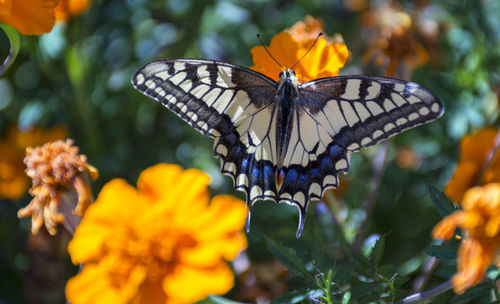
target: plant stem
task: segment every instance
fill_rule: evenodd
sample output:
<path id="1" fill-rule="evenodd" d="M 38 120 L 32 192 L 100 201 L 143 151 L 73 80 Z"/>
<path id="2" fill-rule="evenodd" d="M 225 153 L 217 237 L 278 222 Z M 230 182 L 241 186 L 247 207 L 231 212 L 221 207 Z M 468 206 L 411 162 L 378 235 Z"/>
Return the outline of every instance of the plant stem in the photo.
<path id="1" fill-rule="evenodd" d="M 492 284 L 492 288 L 494 292 L 496 301 L 494 302 L 496 303 L 500 303 L 500 294 L 498 290 L 498 287 L 496 283 L 496 280 L 490 280 L 491 284 Z"/>
<path id="2" fill-rule="evenodd" d="M 405 304 L 412 303 L 424 300 L 425 299 L 431 298 L 443 293 L 452 288 L 451 280 L 448 280 L 442 284 L 430 290 L 424 292 L 416 293 L 405 298 L 398 303 L 401 304 Z"/>
<path id="3" fill-rule="evenodd" d="M 367 196 L 364 206 L 365 213 L 365 217 L 360 227 L 359 232 L 356 237 L 353 243 L 352 250 L 357 253 L 361 247 L 368 227 L 368 223 L 373 211 L 378 191 L 382 180 L 383 172 L 387 158 L 388 153 L 389 151 L 390 139 L 381 145 L 377 153 L 373 162 L 373 174 L 372 179 L 370 184 L 371 188 Z"/>

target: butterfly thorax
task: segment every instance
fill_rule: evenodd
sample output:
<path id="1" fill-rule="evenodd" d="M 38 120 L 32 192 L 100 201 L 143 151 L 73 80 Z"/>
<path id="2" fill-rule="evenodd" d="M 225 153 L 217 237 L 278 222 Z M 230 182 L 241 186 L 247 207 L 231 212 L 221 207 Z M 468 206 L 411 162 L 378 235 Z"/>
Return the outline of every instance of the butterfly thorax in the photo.
<path id="1" fill-rule="evenodd" d="M 280 79 L 277 85 L 277 93 L 276 100 L 277 104 L 276 123 L 276 137 L 277 157 L 278 159 L 276 171 L 276 184 L 279 191 L 281 184 L 281 178 L 280 174 L 286 154 L 287 153 L 294 120 L 294 116 L 293 113 L 295 109 L 293 102 L 298 95 L 298 89 L 299 83 L 294 71 L 290 69 L 286 69 L 280 73 Z"/>

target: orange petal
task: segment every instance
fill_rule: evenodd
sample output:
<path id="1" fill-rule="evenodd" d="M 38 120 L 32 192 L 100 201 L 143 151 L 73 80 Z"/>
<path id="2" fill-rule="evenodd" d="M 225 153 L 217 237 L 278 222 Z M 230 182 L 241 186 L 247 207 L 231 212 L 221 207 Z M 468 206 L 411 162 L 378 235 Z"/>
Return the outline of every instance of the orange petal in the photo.
<path id="1" fill-rule="evenodd" d="M 0 21 L 7 23 L 17 29 L 21 34 L 30 35 L 39 35 L 50 32 L 55 22 L 55 16 L 54 9 L 60 0 L 41 0 L 25 1 L 13 0 L 11 2 L 10 13 L 0 15 Z"/>
<path id="2" fill-rule="evenodd" d="M 78 15 L 82 13 L 87 9 L 90 4 L 90 0 L 62 0 L 59 4 L 55 9 L 55 15 L 57 21 L 67 21 L 71 16 Z"/>
<path id="3" fill-rule="evenodd" d="M 462 294 L 467 289 L 475 285 L 481 281 L 487 269 L 492 262 L 494 256 L 496 251 L 493 245 L 488 243 L 473 239 L 464 239 L 458 251 L 458 265 L 457 263 L 458 272 L 452 278 L 452 282 L 454 287 L 454 291 L 458 294 Z"/>
<path id="4" fill-rule="evenodd" d="M 102 255 L 106 244 L 115 238 L 116 231 L 116 227 L 127 227 L 137 214 L 137 210 L 145 208 L 143 201 L 138 195 L 135 189 L 122 179 L 114 179 L 106 184 L 101 191 L 95 203 L 88 208 L 80 224 L 77 228 L 73 238 L 68 246 L 68 250 L 72 258 L 72 262 L 76 264 L 95 260 Z"/>
<path id="5" fill-rule="evenodd" d="M 188 266 L 180 265 L 176 267 L 172 275 L 171 275 L 163 281 L 163 287 L 166 293 L 179 303 L 193 303 L 203 299 L 210 294 L 222 295 L 228 292 L 234 285 L 234 275 L 230 268 L 225 262 L 222 262 L 213 267 L 207 268 L 193 268 Z M 193 288 L 193 283 L 196 283 L 196 288 Z"/>
<path id="6" fill-rule="evenodd" d="M 454 234 L 455 229 L 461 225 L 465 219 L 465 212 L 461 211 L 458 211 L 444 218 L 433 228 L 432 233 L 432 238 L 437 239 L 443 240 L 450 239 Z"/>
<path id="7" fill-rule="evenodd" d="M 280 32 L 279 34 L 275 35 L 272 39 L 268 50 L 281 65 L 286 68 L 291 68 L 296 63 L 299 58 L 297 53 L 300 46 L 298 42 L 288 33 L 284 32 Z M 279 74 L 282 70 L 280 66 L 268 55 L 263 46 L 256 46 L 251 49 L 252 57 L 254 64 L 250 69 L 261 73 L 271 78 L 276 81 L 279 81 Z"/>
<path id="8" fill-rule="evenodd" d="M 113 270 L 115 266 L 115 262 L 110 259 L 105 259 L 96 265 L 94 264 L 85 265 L 80 273 L 69 280 L 66 286 L 66 296 L 69 303 L 74 304 L 83 304 L 90 303 L 103 304 L 107 303 L 124 304 L 129 303 L 137 293 L 140 286 L 146 277 L 147 269 L 141 266 L 135 267 L 132 270 L 124 280 L 120 286 L 116 286 L 111 280 L 110 274 Z"/>

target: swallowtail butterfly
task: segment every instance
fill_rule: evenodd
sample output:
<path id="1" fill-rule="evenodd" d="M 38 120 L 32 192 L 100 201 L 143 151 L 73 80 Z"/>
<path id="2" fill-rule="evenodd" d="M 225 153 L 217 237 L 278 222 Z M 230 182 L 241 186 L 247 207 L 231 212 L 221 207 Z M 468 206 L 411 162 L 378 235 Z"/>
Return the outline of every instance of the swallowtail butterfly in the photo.
<path id="1" fill-rule="evenodd" d="M 172 111 L 198 131 L 214 139 L 214 155 L 219 158 L 222 173 L 232 177 L 235 188 L 246 193 L 246 200 L 249 207 L 258 200 L 270 200 L 276 203 L 283 202 L 297 206 L 300 214 L 297 238 L 302 233 L 308 200 L 320 200 L 326 189 L 338 187 L 338 174 L 349 170 L 351 152 L 373 145 L 407 129 L 435 120 L 443 114 L 444 108 L 436 96 L 428 90 L 412 82 L 380 77 L 362 76 L 340 76 L 299 83 L 292 69 L 282 70 L 278 83 L 264 75 L 248 69 L 223 62 L 195 59 L 171 59 L 150 63 L 138 70 L 132 79 L 133 86 L 143 94 L 154 99 Z"/>

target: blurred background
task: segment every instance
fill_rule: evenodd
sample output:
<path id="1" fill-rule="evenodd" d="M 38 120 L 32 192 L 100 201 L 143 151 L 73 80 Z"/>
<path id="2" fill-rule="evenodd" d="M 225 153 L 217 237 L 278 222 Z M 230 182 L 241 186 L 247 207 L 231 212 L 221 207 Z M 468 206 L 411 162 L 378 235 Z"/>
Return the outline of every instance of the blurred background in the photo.
<path id="1" fill-rule="evenodd" d="M 340 189 L 327 194 L 329 204 L 310 204 L 303 237 L 294 238 L 298 222 L 297 208 L 258 202 L 252 209 L 252 222 L 249 243 L 236 285 L 226 297 L 241 301 L 267 303 L 288 291 L 302 288 L 300 280 L 288 277 L 284 266 L 273 257 L 265 238 L 271 238 L 295 249 L 297 253 L 320 265 L 323 258 L 334 262 L 335 252 L 329 257 L 320 253 L 338 245 L 338 233 L 352 243 L 364 222 L 368 237 L 361 247 L 369 249 L 381 234 L 386 238 L 384 259 L 412 278 L 416 277 L 427 256 L 424 250 L 430 243 L 430 231 L 440 218 L 429 197 L 428 184 L 442 189 L 452 174 L 458 160 L 459 142 L 463 136 L 483 126 L 498 125 L 498 108 L 500 83 L 500 0 L 434 1 L 304 0 L 300 1 L 232 0 L 93 0 L 83 13 L 56 24 L 50 33 L 39 36 L 22 36 L 20 53 L 13 65 L 0 79 L 0 141 L 14 148 L 15 134 L 31 132 L 25 142 L 41 144 L 41 138 L 71 137 L 91 164 L 99 169 L 100 177 L 91 184 L 95 195 L 111 178 L 122 177 L 134 185 L 140 172 L 150 166 L 162 162 L 180 164 L 183 168 L 199 168 L 212 176 L 211 193 L 229 193 L 244 199 L 243 193 L 234 191 L 230 178 L 220 174 L 218 161 L 213 158 L 212 140 L 201 135 L 162 106 L 135 91 L 130 84 L 131 75 L 144 64 L 157 59 L 182 57 L 215 59 L 247 67 L 252 65 L 251 48 L 260 44 L 255 35 L 259 33 L 266 44 L 278 33 L 305 19 L 309 15 L 322 20 L 325 33 L 337 41 L 344 40 L 351 56 L 339 75 L 359 74 L 396 77 L 416 82 L 431 90 L 445 104 L 446 112 L 441 119 L 396 136 L 390 143 L 380 181 L 375 178 L 381 146 L 369 148 L 353 155 L 351 171 L 341 178 Z M 29 233 L 30 219 L 17 220 L 16 211 L 30 202 L 29 179 L 18 177 L 16 194 L 5 191 L 0 199 L 0 303 L 64 303 L 64 284 L 77 270 L 70 262 L 66 249 L 70 236 L 62 231 L 52 238 L 43 230 L 35 237 Z M 0 152 L 0 161 L 21 161 L 17 171 L 23 173 L 24 146 L 19 143 L 16 152 Z M 375 181 L 378 185 L 372 214 L 365 222 L 367 210 L 363 207 Z M 10 42 L 0 30 L 0 58 L 7 58 Z M 324 213 L 333 214 L 334 220 L 325 218 Z"/>

